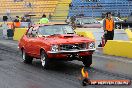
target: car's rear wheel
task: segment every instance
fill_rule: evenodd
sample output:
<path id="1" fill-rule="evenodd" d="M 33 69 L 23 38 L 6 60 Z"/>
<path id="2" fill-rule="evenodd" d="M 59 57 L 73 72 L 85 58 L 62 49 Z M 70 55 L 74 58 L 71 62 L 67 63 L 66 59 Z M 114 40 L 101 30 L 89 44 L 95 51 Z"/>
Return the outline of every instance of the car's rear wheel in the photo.
<path id="1" fill-rule="evenodd" d="M 42 51 L 41 52 L 41 62 L 42 68 L 47 69 L 48 69 L 49 65 L 49 60 L 47 55 L 44 50 Z"/>
<path id="2" fill-rule="evenodd" d="M 90 56 L 84 57 L 82 61 L 85 66 L 86 67 L 90 67 L 92 64 L 92 55 L 88 55 Z"/>
<path id="3" fill-rule="evenodd" d="M 26 63 L 31 64 L 33 59 L 31 56 L 27 55 L 24 49 L 22 49 L 22 59 L 24 63 Z"/>

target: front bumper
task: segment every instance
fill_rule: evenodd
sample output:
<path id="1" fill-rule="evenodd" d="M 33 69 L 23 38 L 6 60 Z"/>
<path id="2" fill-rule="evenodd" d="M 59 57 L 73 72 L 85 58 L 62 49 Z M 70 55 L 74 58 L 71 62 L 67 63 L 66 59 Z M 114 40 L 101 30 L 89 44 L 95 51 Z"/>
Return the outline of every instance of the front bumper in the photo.
<path id="1" fill-rule="evenodd" d="M 68 53 L 72 54 L 70 53 L 75 53 L 88 52 L 93 52 L 97 49 L 95 47 L 94 49 L 90 49 L 78 50 L 64 51 L 66 50 L 58 51 L 49 51 L 46 53 L 53 54 L 70 54 Z"/>

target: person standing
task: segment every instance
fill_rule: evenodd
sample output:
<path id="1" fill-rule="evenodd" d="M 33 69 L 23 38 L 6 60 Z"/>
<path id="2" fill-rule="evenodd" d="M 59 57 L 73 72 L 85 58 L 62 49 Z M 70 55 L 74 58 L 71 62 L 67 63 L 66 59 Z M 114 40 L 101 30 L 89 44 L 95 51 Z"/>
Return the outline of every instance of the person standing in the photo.
<path id="1" fill-rule="evenodd" d="M 52 16 L 50 12 L 49 14 L 49 20 L 53 19 L 52 18 Z"/>
<path id="2" fill-rule="evenodd" d="M 32 5 L 30 1 L 28 4 L 29 9 L 30 8 L 32 8 Z"/>
<path id="3" fill-rule="evenodd" d="M 70 10 L 71 8 L 72 10 L 73 5 L 71 2 L 69 5 Z"/>
<path id="4" fill-rule="evenodd" d="M 15 20 L 13 21 L 16 22 L 20 22 L 20 20 L 19 16 L 16 16 Z"/>
<path id="5" fill-rule="evenodd" d="M 21 24 L 20 25 L 21 18 L 20 20 L 19 16 L 16 16 L 16 19 L 14 21 L 14 26 L 18 28 L 19 28 Z"/>
<path id="6" fill-rule="evenodd" d="M 10 13 L 11 13 L 10 9 L 6 9 L 6 14 L 9 19 L 10 17 Z"/>
<path id="7" fill-rule="evenodd" d="M 105 42 L 107 42 L 107 40 L 113 40 L 114 36 L 114 31 L 115 27 L 114 18 L 113 20 L 111 12 L 107 12 L 106 15 L 106 17 L 103 22 L 103 26 L 104 32 Z"/>
<path id="8" fill-rule="evenodd" d="M 7 33 L 8 28 L 9 30 L 7 22 L 5 22 L 2 24 L 2 28 L 3 34 L 2 32 L 3 39 L 8 39 L 7 34 Z"/>
<path id="9" fill-rule="evenodd" d="M 44 24 L 49 23 L 48 17 L 47 19 L 45 14 L 43 14 L 43 15 L 39 22 L 40 24 Z"/>
<path id="10" fill-rule="evenodd" d="M 75 23 L 76 17 L 75 16 L 71 16 L 70 19 L 71 23 L 70 21 L 72 27 L 75 29 L 76 29 L 76 24 Z"/>
<path id="11" fill-rule="evenodd" d="M 68 18 L 64 21 L 68 24 L 70 24 L 71 21 L 69 16 L 66 17 Z"/>

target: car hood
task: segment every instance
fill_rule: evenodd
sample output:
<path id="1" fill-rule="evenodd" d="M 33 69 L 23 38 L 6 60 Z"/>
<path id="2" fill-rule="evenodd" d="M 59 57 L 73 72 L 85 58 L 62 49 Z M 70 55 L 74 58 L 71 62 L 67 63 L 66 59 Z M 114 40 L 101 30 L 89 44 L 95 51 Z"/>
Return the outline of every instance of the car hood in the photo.
<path id="1" fill-rule="evenodd" d="M 45 38 L 47 40 L 45 41 L 51 44 L 67 44 L 80 43 L 93 42 L 94 42 L 94 40 L 87 38 L 83 37 L 73 34 L 68 34 L 64 35 L 57 35 L 49 36 Z"/>

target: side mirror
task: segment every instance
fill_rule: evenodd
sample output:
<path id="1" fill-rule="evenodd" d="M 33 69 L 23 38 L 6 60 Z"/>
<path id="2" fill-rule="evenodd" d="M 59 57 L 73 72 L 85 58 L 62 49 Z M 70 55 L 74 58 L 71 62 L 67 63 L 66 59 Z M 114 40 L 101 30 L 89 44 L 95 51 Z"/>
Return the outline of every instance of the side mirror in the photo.
<path id="1" fill-rule="evenodd" d="M 76 31 L 73 32 L 76 34 Z"/>

